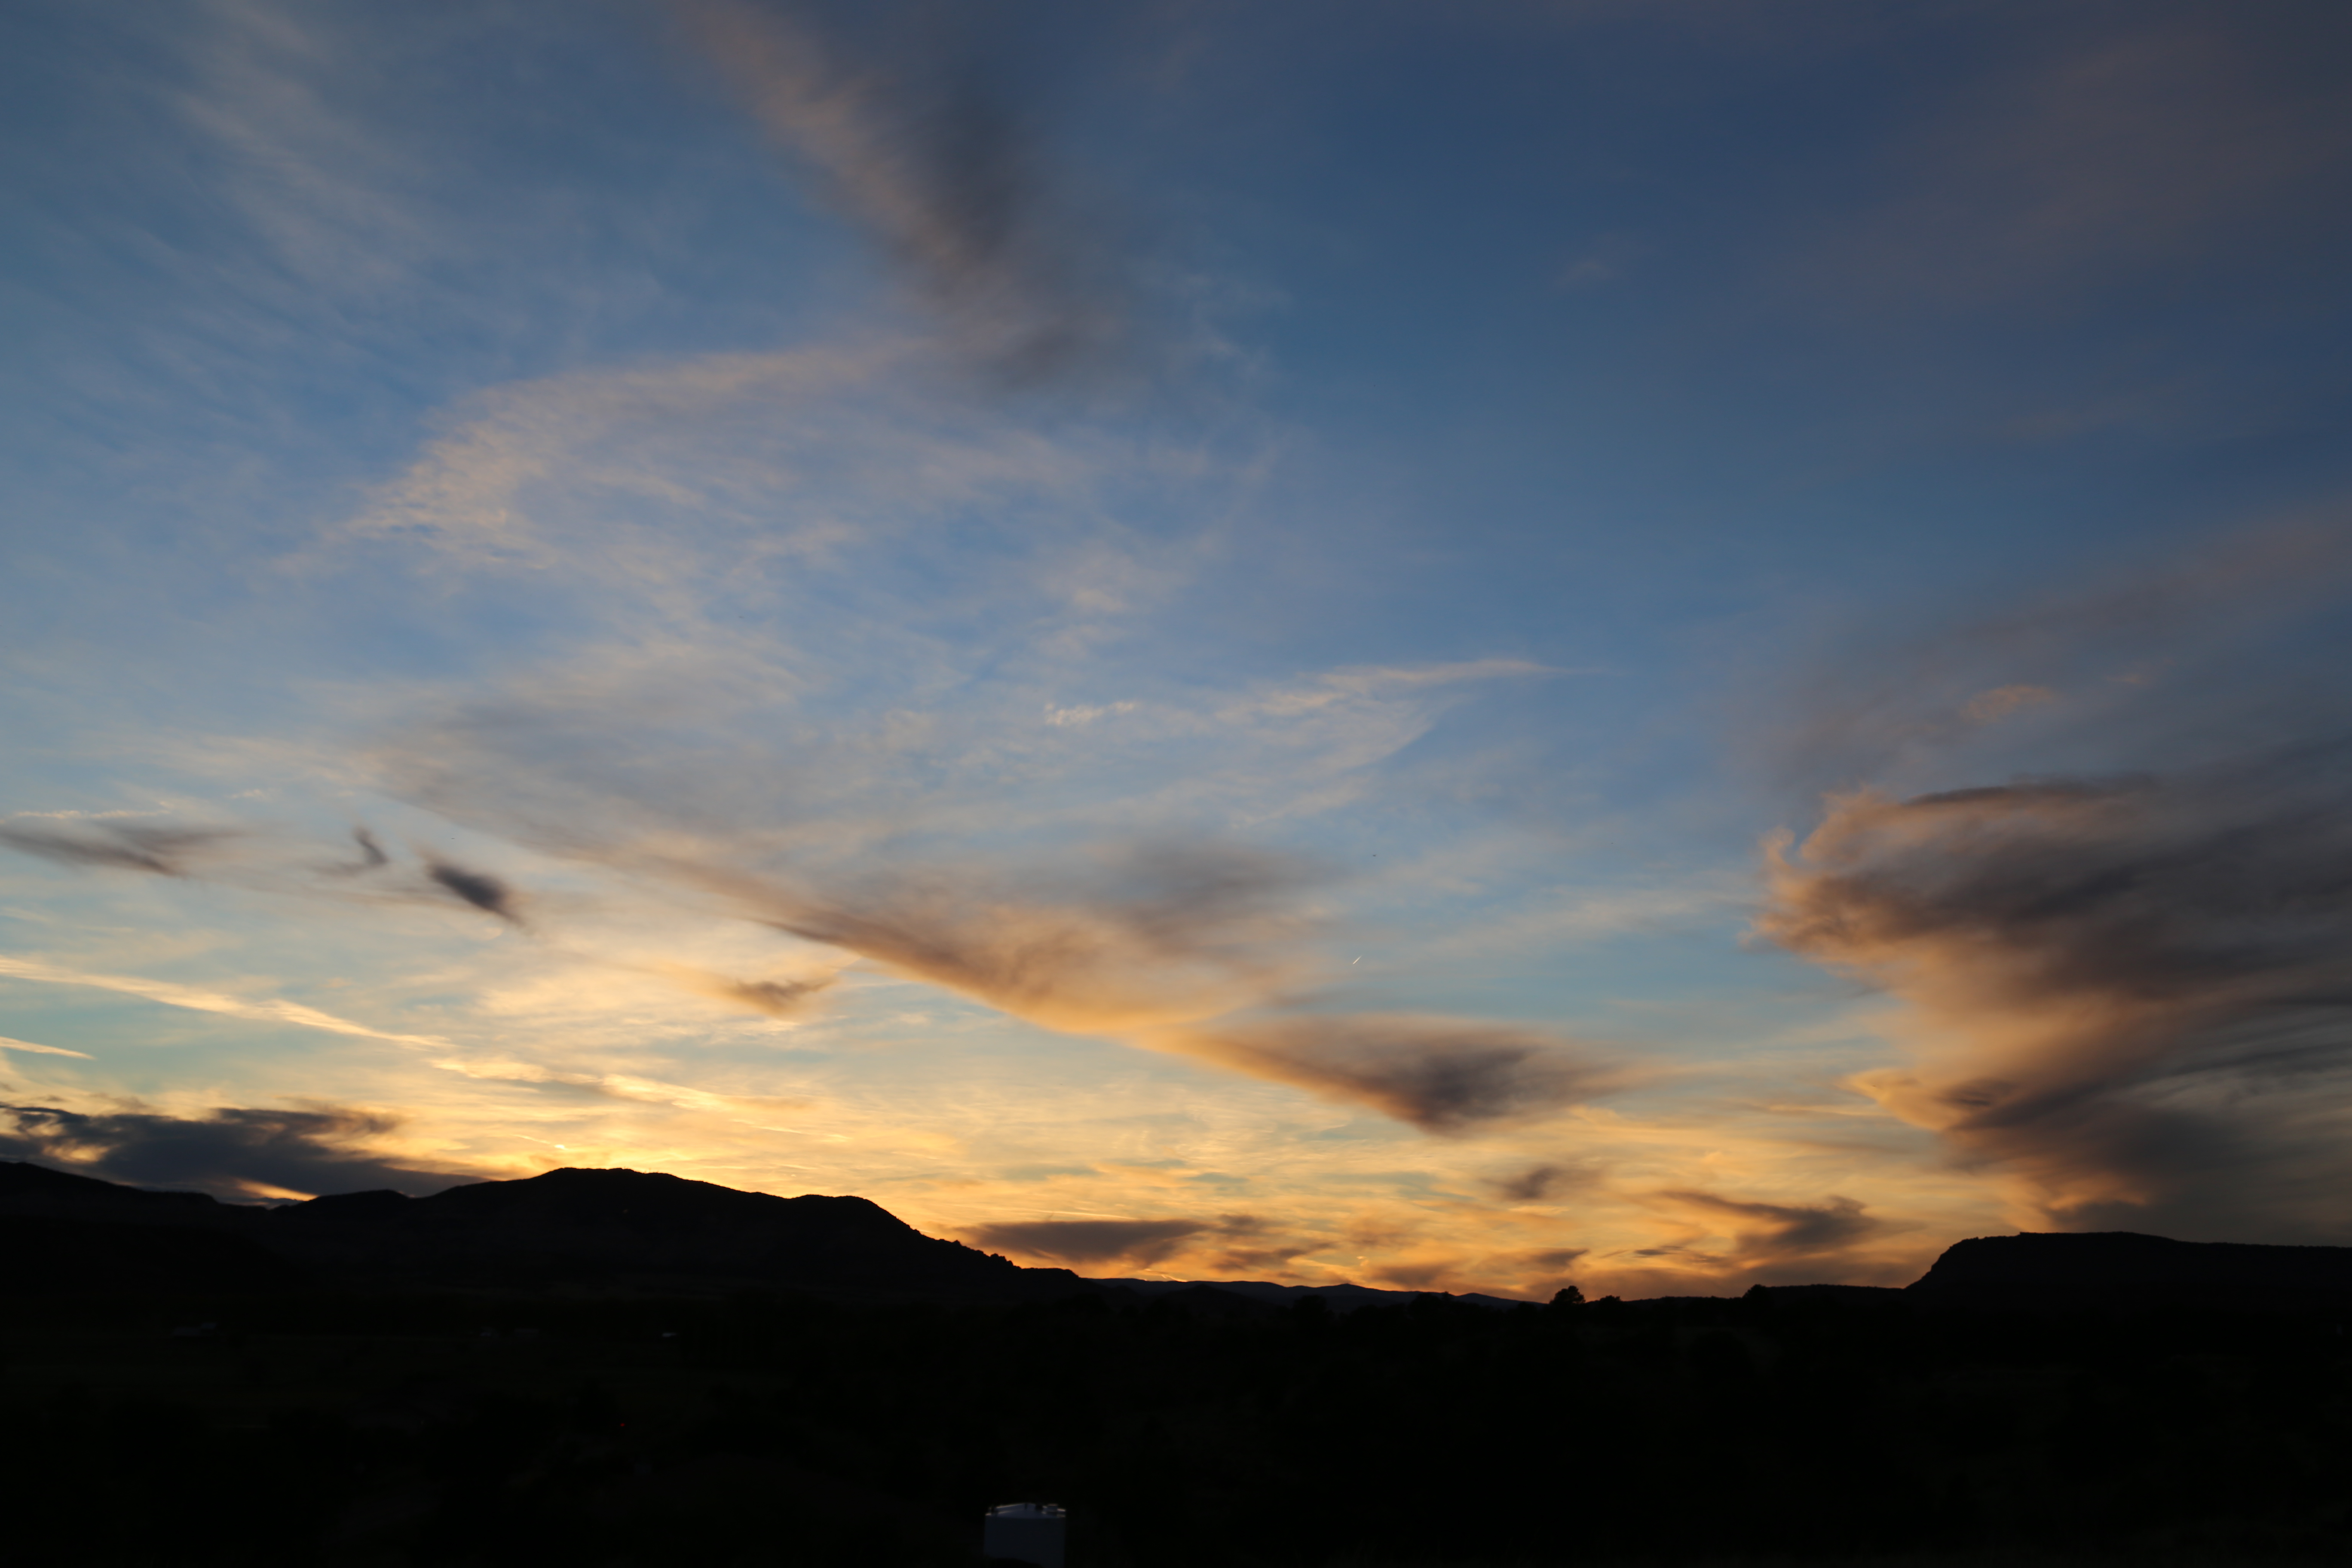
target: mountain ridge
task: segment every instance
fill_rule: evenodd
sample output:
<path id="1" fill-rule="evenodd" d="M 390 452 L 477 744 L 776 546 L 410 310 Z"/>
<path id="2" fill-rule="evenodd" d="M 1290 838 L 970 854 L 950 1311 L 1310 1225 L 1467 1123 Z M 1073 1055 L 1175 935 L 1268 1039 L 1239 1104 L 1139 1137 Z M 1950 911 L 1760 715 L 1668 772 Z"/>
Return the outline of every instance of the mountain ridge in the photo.
<path id="1" fill-rule="evenodd" d="M 927 1237 L 866 1198 L 809 1194 L 786 1199 L 657 1173 L 570 1167 L 513 1181 L 466 1184 L 418 1199 L 387 1190 L 327 1195 L 288 1205 L 226 1205 L 206 1194 L 149 1191 L 18 1162 L 0 1162 L 0 1230 L 58 1245 L 62 1226 L 142 1228 L 216 1237 L 201 1259 L 209 1278 L 242 1259 L 258 1289 L 310 1285 L 518 1289 L 562 1286 L 644 1290 L 777 1288 L 865 1297 L 1019 1300 L 1091 1291 L 1067 1269 L 1029 1269 L 954 1241 Z M 123 1247 L 95 1237 L 78 1243 L 82 1251 L 118 1261 Z M 181 1242 L 174 1255 L 193 1266 L 199 1244 Z M 17 1289 L 28 1289 L 22 1267 L 11 1276 Z"/>
<path id="2" fill-rule="evenodd" d="M 1007 1302 L 1087 1296 L 1215 1316 L 1270 1313 L 1311 1299 L 1339 1312 L 1434 1296 L 1496 1310 L 1530 1304 L 1498 1296 L 1261 1281 L 1083 1278 L 1066 1268 L 1034 1268 L 916 1229 L 869 1199 L 852 1195 L 774 1196 L 661 1173 L 570 1166 L 527 1178 L 460 1184 L 421 1198 L 384 1190 L 331 1194 L 284 1205 L 226 1204 L 205 1194 L 132 1187 L 26 1162 L 0 1162 L 0 1245 L 16 1263 L 0 1288 L 17 1294 L 161 1290 L 272 1293 L 307 1289 L 584 1289 L 644 1293 L 787 1289 L 851 1300 Z M 2127 1232 L 2028 1233 L 1958 1240 L 1906 1288 L 1822 1284 L 1764 1288 L 1766 1299 L 1954 1310 L 2132 1310 L 2159 1306 L 2290 1312 L 2352 1310 L 2352 1247 L 2186 1242 Z"/>

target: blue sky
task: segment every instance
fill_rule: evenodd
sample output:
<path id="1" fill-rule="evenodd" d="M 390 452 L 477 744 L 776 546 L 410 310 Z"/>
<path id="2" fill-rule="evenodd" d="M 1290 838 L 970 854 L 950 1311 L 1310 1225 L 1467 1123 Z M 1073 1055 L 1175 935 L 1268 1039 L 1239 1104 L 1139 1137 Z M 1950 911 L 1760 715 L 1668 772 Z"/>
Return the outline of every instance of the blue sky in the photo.
<path id="1" fill-rule="evenodd" d="M 2342 777 L 2345 438 L 2348 22 L 2328 5 L 848 5 L 681 4 L 22 5 L 8 21 L 5 688 L 0 705 L 0 1026 L 19 1154 L 126 1178 L 268 1197 L 622 1163 L 772 1191 L 861 1192 L 928 1229 L 1084 1268 L 1633 1294 L 1813 1278 L 1900 1281 L 1955 1236 L 2018 1228 L 2143 1228 L 2201 1239 L 2343 1240 Z"/>

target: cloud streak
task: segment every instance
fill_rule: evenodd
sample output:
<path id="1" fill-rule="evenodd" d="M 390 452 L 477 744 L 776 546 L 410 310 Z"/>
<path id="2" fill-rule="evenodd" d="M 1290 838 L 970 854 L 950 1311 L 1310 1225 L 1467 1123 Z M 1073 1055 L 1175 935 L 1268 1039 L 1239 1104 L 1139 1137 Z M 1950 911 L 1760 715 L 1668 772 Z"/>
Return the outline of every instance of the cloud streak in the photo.
<path id="1" fill-rule="evenodd" d="M 362 827 L 352 834 L 362 858 L 355 861 L 296 858 L 275 865 L 215 857 L 201 868 L 162 868 L 102 852 L 57 857 L 82 868 L 129 869 L 208 879 L 282 896 L 366 903 L 439 902 L 450 897 L 520 929 L 530 929 L 518 891 L 505 879 L 435 855 L 388 880 L 374 878 L 364 891 L 354 890 L 354 882 L 395 864 L 374 835 Z M 439 1037 L 380 1032 L 291 1002 L 257 1001 L 169 982 L 69 970 L 30 960 L 0 960 L 0 974 L 114 990 L 177 1006 L 412 1043 L 446 1045 Z M 832 984 L 833 975 L 745 979 L 681 963 L 597 955 L 585 962 L 660 976 L 692 992 L 778 1018 L 803 1016 Z M 269 837 L 254 831 L 153 828 L 146 836 L 152 841 L 267 843 Z M 23 1044 L 25 1050 L 55 1049 Z"/>
<path id="2" fill-rule="evenodd" d="M 0 1050 L 64 1057 L 85 1060 L 94 1059 L 89 1054 L 66 1048 L 0 1037 Z"/>
<path id="3" fill-rule="evenodd" d="M 1793 1265 L 1832 1267 L 1859 1246 L 1876 1237 L 1885 1227 L 1883 1222 L 1864 1213 L 1864 1205 L 1850 1198 L 1832 1196 L 1818 1204 L 1794 1205 L 1736 1199 L 1700 1191 L 1675 1190 L 1654 1194 L 1654 1198 L 1729 1233 L 1733 1242 L 1731 1264 L 1781 1268 Z"/>
<path id="4" fill-rule="evenodd" d="M 1181 1218 L 1152 1219 L 1087 1219 L 1006 1222 L 982 1226 L 969 1232 L 971 1240 L 982 1246 L 1078 1268 L 1091 1267 L 1116 1260 L 1146 1268 L 1190 1245 L 1194 1239 L 1217 1228 L 1210 1222 Z"/>
<path id="5" fill-rule="evenodd" d="M 1295 895 L 1321 879 L 1314 867 L 1292 858 L 1236 846 L 1197 843 L 1143 846 L 1092 866 L 1024 875 L 933 866 L 832 890 L 803 892 L 787 878 L 704 877 L 742 900 L 751 912 L 799 938 L 852 951 L 905 974 L 956 990 L 1035 1022 L 1080 1032 L 1117 1032 L 1213 1016 L 1256 1000 L 1301 972 L 1295 943 L 1307 923 Z"/>
<path id="6" fill-rule="evenodd" d="M 1308 944 L 1318 923 L 1297 899 L 1323 879 L 1313 866 L 1294 858 L 1218 841 L 1166 842 L 1101 854 L 1076 870 L 1033 865 L 1022 872 L 929 864 L 837 886 L 812 885 L 785 868 L 755 873 L 666 855 L 647 858 L 587 846 L 567 833 L 571 850 L 722 897 L 744 915 L 805 941 L 827 944 L 1050 1028 L 1122 1039 L 1377 1110 L 1428 1131 L 1449 1134 L 1542 1116 L 1622 1086 L 1626 1076 L 1596 1050 L 1537 1028 L 1422 1015 L 1288 1014 L 1288 994 L 1314 973 Z"/>
<path id="7" fill-rule="evenodd" d="M 781 874 L 761 877 L 670 864 L 665 871 L 724 894 L 754 917 L 1055 1029 L 1118 1038 L 1370 1108 L 1431 1132 L 1453 1134 L 1545 1115 L 1624 1086 L 1626 1075 L 1600 1051 L 1537 1028 L 1433 1016 L 1285 1013 L 1286 994 L 1313 972 L 1306 945 L 1316 926 L 1297 896 L 1322 879 L 1307 862 L 1239 846 L 1207 842 L 1145 846 L 1076 874 L 1016 876 L 932 868 L 855 889 L 812 894 Z"/>
<path id="8" fill-rule="evenodd" d="M 170 877 L 185 877 L 205 851 L 238 836 L 227 829 L 107 822 L 75 827 L 54 827 L 0 823 L 0 845 L 37 858 L 69 866 L 127 869 Z"/>
<path id="9" fill-rule="evenodd" d="M 1432 1133 L 1459 1135 L 1487 1127 L 1541 1118 L 1626 1087 L 1630 1075 L 1598 1050 L 1545 1030 L 1482 1021 L 1416 1014 L 1306 1015 L 1223 1024 L 1167 1037 L 1171 1046 L 1224 1067 L 1300 1087 L 1327 1099 L 1363 1104 Z"/>
<path id="10" fill-rule="evenodd" d="M 789 979 L 747 980 L 677 965 L 665 965 L 660 970 L 696 992 L 777 1018 L 797 1018 L 811 1010 L 816 999 L 835 984 L 835 975 Z"/>
<path id="11" fill-rule="evenodd" d="M 890 257 L 968 358 L 1008 384 L 1032 384 L 1104 369 L 1131 345 L 1135 333 L 1131 285 L 1099 211 L 1084 211 L 984 58 L 940 26 L 878 28 L 885 42 L 821 26 L 810 6 L 753 5 L 740 0 L 676 0 L 675 9 L 709 59 L 771 132 L 814 176 L 823 195 Z"/>
<path id="12" fill-rule="evenodd" d="M 81 972 L 32 959 L 0 957 L 0 975 L 34 982 L 109 990 L 185 1009 L 320 1030 L 329 1033 L 407 1044 L 446 1047 L 449 1042 L 439 1037 L 383 1031 L 299 1004 L 279 999 L 249 999 L 161 980 Z"/>
<path id="13" fill-rule="evenodd" d="M 1505 1201 L 1515 1204 L 1536 1204 L 1597 1183 L 1598 1173 L 1588 1167 L 1547 1163 L 1536 1164 L 1511 1175 L 1488 1178 L 1486 1184 Z"/>

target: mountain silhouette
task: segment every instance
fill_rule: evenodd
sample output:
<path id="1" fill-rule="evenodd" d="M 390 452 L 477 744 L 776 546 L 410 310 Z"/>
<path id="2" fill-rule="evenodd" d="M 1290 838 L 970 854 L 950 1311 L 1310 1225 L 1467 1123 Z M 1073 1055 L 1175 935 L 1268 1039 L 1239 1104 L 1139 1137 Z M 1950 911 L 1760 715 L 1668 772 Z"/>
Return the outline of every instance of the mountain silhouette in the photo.
<path id="1" fill-rule="evenodd" d="M 22 1162 L 0 1162 L 0 1215 L 47 1217 L 64 1220 L 123 1222 L 162 1225 L 235 1225 L 247 1210 L 223 1204 L 202 1193 L 152 1190 L 131 1187 Z"/>
<path id="2" fill-rule="evenodd" d="M 565 1168 L 528 1179 L 462 1185 L 421 1199 L 383 1191 L 322 1197 L 266 1215 L 271 1241 L 293 1256 L 350 1272 L 415 1282 L 518 1286 L 590 1282 L 638 1289 L 716 1281 L 803 1289 L 1008 1300 L 1087 1290 L 1066 1269 L 1024 1269 L 999 1257 L 922 1234 L 867 1199 L 852 1196 L 772 1196 L 665 1174 L 620 1169 Z"/>
<path id="3" fill-rule="evenodd" d="M 423 1199 L 386 1191 L 332 1195 L 278 1207 L 221 1204 L 202 1194 L 149 1192 L 20 1163 L 0 1163 L 0 1226 L 23 1244 L 11 1279 L 16 1290 L 114 1289 L 144 1247 L 153 1259 L 141 1288 L 280 1289 L 297 1286 L 540 1288 L 562 1285 L 654 1291 L 760 1288 L 806 1290 L 848 1298 L 1014 1300 L 1100 1292 L 1064 1268 L 1031 1269 L 951 1241 L 927 1237 L 865 1198 L 844 1196 L 776 1197 L 661 1173 L 616 1169 L 560 1169 L 532 1178 L 457 1186 Z"/>

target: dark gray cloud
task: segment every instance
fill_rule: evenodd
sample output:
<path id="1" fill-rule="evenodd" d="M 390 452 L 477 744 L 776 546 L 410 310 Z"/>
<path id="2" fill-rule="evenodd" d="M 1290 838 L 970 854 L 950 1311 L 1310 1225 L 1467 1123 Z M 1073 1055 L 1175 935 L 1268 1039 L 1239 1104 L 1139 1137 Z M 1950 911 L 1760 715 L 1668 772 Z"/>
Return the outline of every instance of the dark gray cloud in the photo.
<path id="1" fill-rule="evenodd" d="M 1899 802 L 1859 798 L 1843 803 L 1806 846 L 1818 872 L 1789 888 L 1766 929 L 1800 950 L 1835 954 L 1903 944 L 1964 945 L 2000 961 L 1986 976 L 2006 1001 L 2058 1001 L 2094 995 L 2168 1007 L 2343 1005 L 2352 1002 L 2352 751 L 2335 745 L 2263 759 L 2260 763 L 2170 779 L 2034 781 L 1931 794 Z"/>
<path id="2" fill-rule="evenodd" d="M 390 1188 L 421 1195 L 481 1176 L 413 1168 L 369 1152 L 366 1145 L 396 1131 L 396 1118 L 339 1106 L 298 1110 L 222 1108 L 197 1118 L 142 1111 L 85 1113 L 38 1106 L 0 1107 L 0 1157 L 42 1163 L 126 1184 L 204 1191 L 226 1200 L 249 1200 L 261 1188 L 316 1194 Z"/>
<path id="3" fill-rule="evenodd" d="M 1297 1237 L 1240 1245 L 1213 1245 L 1198 1252 L 1195 1267 L 1206 1277 L 1226 1279 L 1277 1276 L 1294 1270 L 1301 1255 L 1310 1253 L 1328 1244 L 1323 1237 Z"/>
<path id="4" fill-rule="evenodd" d="M 1599 1173 L 1590 1166 L 1555 1163 L 1540 1163 L 1516 1173 L 1488 1179 L 1486 1184 L 1507 1202 L 1531 1203 L 1592 1184 L 1599 1180 Z"/>
<path id="5" fill-rule="evenodd" d="M 969 1235 L 979 1245 L 1082 1268 L 1097 1269 L 1115 1264 L 1129 1268 L 1150 1268 L 1179 1254 L 1188 1255 L 1187 1268 L 1218 1278 L 1283 1272 L 1303 1253 L 1313 1250 L 1323 1242 L 1276 1237 L 1265 1221 L 1246 1214 L 1226 1214 L 1209 1218 L 1095 1219 L 1003 1222 L 981 1227 Z"/>
<path id="6" fill-rule="evenodd" d="M 1428 1131 L 1449 1135 L 1549 1114 L 1623 1086 L 1626 1072 L 1598 1051 L 1538 1028 L 1415 1014 L 1301 1015 L 1233 1024 L 1219 1023 L 1191 1033 L 1185 1048 L 1229 1067 L 1302 1087 L 1329 1098 L 1362 1102 Z"/>
<path id="7" fill-rule="evenodd" d="M 1628 1294 L 1739 1291 L 1753 1283 L 1790 1284 L 1879 1279 L 1911 1264 L 1901 1256 L 1890 1257 L 1880 1245 L 1915 1227 L 1870 1215 L 1857 1200 L 1832 1194 L 1812 1204 L 1738 1199 L 1702 1190 L 1678 1189 L 1638 1194 L 1639 1199 L 1696 1232 L 1685 1239 L 1605 1256 L 1611 1271 L 1634 1270 L 1640 1285 Z M 1702 1237 L 1728 1239 L 1728 1245 L 1702 1244 Z"/>
<path id="8" fill-rule="evenodd" d="M 740 0 L 673 0 L 694 39 L 773 136 L 794 155 L 835 208 L 858 225 L 894 262 L 972 361 L 1009 383 L 1035 383 L 1101 370 L 1128 353 L 1135 336 L 1134 289 L 1100 202 L 1083 202 L 1023 110 L 1037 94 L 1007 79 L 1008 62 L 989 53 L 978 26 L 946 8 L 882 7 L 883 16 L 829 15 L 825 6 Z"/>
<path id="9" fill-rule="evenodd" d="M 523 923 L 516 908 L 514 890 L 509 885 L 494 876 L 463 868 L 440 858 L 427 861 L 426 870 L 430 879 L 472 906 L 515 924 Z"/>
<path id="10" fill-rule="evenodd" d="M 1730 1228 L 1735 1239 L 1735 1260 L 1745 1263 L 1777 1264 L 1825 1260 L 1844 1253 L 1884 1232 L 1884 1223 L 1865 1214 L 1861 1203 L 1834 1195 L 1817 1205 L 1786 1205 L 1733 1199 L 1700 1191 L 1671 1191 L 1655 1194 L 1677 1206 L 1700 1213 Z"/>
<path id="11" fill-rule="evenodd" d="M 1895 799 L 1864 794 L 1840 800 L 1798 857 L 1780 859 L 1761 931 L 1794 952 L 1865 976 L 1907 998 L 1946 1044 L 1915 1071 L 1870 1074 L 1860 1082 L 1901 1115 L 1942 1131 L 1964 1155 L 2021 1173 L 2058 1221 L 2170 1226 L 2243 1238 L 2341 1233 L 2340 1184 L 2350 1178 L 2343 1092 L 2352 1077 L 2352 743 L 2287 748 L 2233 764 L 2123 781 L 2039 781 Z"/>
<path id="12" fill-rule="evenodd" d="M 1212 1222 L 1178 1218 L 1156 1219 L 1102 1219 L 1008 1222 L 984 1226 L 968 1234 L 979 1245 L 1076 1267 L 1097 1265 L 1111 1260 L 1124 1260 L 1135 1267 L 1148 1267 L 1216 1227 Z"/>
<path id="13" fill-rule="evenodd" d="M 831 985 L 831 977 L 803 981 L 750 981 L 722 980 L 713 987 L 714 994 L 776 1017 L 794 1016 L 806 1011 L 810 1001 Z"/>
<path id="14" fill-rule="evenodd" d="M 234 830 L 84 820 L 69 826 L 26 824 L 21 821 L 0 824 L 0 846 L 62 864 L 130 869 L 173 877 L 184 876 L 203 850 L 237 837 Z"/>
<path id="15" fill-rule="evenodd" d="M 1502 1259 L 1517 1266 L 1525 1271 L 1540 1274 L 1558 1274 L 1568 1269 L 1580 1259 L 1589 1255 L 1591 1249 L 1582 1247 L 1562 1247 L 1559 1248 L 1537 1249 L 1500 1255 Z"/>

